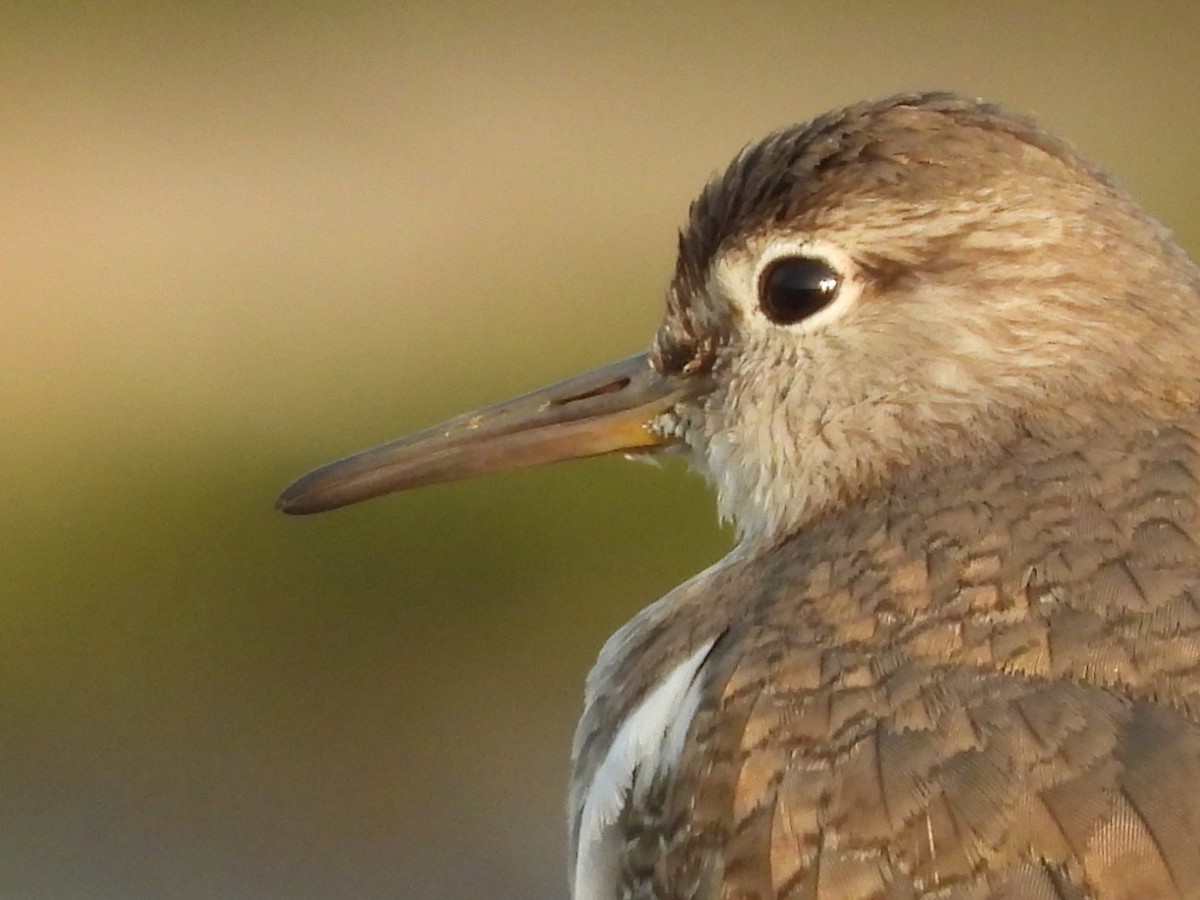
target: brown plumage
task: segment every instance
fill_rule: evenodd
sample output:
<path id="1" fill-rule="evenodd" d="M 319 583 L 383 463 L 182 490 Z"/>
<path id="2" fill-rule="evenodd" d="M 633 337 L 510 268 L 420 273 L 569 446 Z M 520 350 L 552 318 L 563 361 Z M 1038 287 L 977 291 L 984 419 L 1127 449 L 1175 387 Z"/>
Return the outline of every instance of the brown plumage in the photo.
<path id="1" fill-rule="evenodd" d="M 722 513 L 737 523 L 740 543 L 728 557 L 649 607 L 609 640 L 591 677 L 576 743 L 570 805 L 572 895 L 580 900 L 733 900 L 737 898 L 1200 898 L 1200 356 L 1200 274 L 1164 231 L 1098 170 L 1031 122 L 950 94 L 924 94 L 858 105 L 778 133 L 747 149 L 693 204 L 663 322 L 650 353 L 319 470 L 284 492 L 282 508 L 307 513 L 434 480 L 612 450 L 681 450 L 715 484 Z"/>
<path id="2" fill-rule="evenodd" d="M 1200 897 L 1200 507 L 1200 417 L 1184 423 L 1131 435 L 1108 433 L 1066 443 L 1027 439 L 1001 461 L 968 463 L 903 479 L 815 522 L 768 552 L 744 555 L 677 590 L 641 620 L 614 658 L 598 693 L 580 730 L 579 771 L 585 782 L 618 723 L 690 648 L 717 638 L 701 669 L 702 698 L 679 764 L 653 788 L 645 809 L 628 809 L 624 875 L 632 897 Z"/>

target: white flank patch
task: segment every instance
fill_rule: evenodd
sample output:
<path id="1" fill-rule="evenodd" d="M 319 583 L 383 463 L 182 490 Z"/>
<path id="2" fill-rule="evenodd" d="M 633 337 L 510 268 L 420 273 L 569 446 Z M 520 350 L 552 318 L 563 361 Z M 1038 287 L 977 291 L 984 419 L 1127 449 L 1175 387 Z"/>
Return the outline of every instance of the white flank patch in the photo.
<path id="1" fill-rule="evenodd" d="M 679 758 L 685 737 L 700 700 L 700 685 L 696 678 L 699 669 L 714 643 L 715 638 L 703 644 L 686 660 L 677 666 L 642 702 L 621 725 L 604 759 L 595 772 L 583 803 L 574 878 L 573 900 L 614 900 L 617 894 L 618 856 L 622 840 L 614 825 L 633 791 L 637 790 L 636 777 L 643 792 L 657 773 L 673 766 Z"/>

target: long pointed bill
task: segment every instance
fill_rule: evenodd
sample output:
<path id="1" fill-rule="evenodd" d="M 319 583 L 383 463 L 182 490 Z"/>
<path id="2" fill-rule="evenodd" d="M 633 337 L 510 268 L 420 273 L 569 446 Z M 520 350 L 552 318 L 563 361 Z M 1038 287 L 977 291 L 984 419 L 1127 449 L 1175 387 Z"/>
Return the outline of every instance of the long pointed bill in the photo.
<path id="1" fill-rule="evenodd" d="M 674 442 L 648 429 L 651 420 L 703 386 L 703 377 L 662 375 L 651 366 L 648 354 L 640 354 L 499 404 L 449 420 L 440 425 L 326 465 L 298 479 L 282 492 L 275 505 L 286 514 L 305 514 L 326 511 L 389 493 L 430 484 L 556 461 L 619 452 L 649 452 Z"/>

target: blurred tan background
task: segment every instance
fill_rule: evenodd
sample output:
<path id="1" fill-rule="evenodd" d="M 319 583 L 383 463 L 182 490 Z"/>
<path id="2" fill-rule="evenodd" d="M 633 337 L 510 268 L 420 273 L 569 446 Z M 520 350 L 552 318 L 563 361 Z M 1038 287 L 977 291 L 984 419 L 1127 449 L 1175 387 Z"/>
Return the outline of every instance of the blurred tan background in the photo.
<path id="1" fill-rule="evenodd" d="M 289 521 L 271 510 L 276 490 L 309 467 L 452 414 L 643 348 L 657 319 L 678 225 L 699 185 L 749 139 L 837 104 L 912 88 L 950 87 L 1033 111 L 1112 171 L 1196 253 L 1200 248 L 1199 4 L 931 3 L 615 4 L 7 4 L 0 8 L 0 404 L 5 424 L 0 463 L 0 900 L 410 898 L 546 900 L 565 897 L 562 797 L 583 678 L 604 638 L 628 616 L 726 549 L 702 484 L 683 471 L 601 460 L 427 490 L 322 517 Z"/>

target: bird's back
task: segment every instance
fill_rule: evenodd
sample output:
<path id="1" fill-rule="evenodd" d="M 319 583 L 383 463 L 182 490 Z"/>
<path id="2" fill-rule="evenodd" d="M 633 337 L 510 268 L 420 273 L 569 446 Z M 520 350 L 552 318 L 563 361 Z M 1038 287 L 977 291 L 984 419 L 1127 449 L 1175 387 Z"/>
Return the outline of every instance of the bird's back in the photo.
<path id="1" fill-rule="evenodd" d="M 1200 415 L 1170 425 L 1104 429 L 1071 439 L 1027 437 L 993 459 L 918 474 L 823 518 L 766 552 L 736 556 L 653 607 L 613 640 L 592 687 L 592 707 L 581 726 L 577 799 L 582 854 L 608 839 L 610 873 L 625 898 L 1131 897 L 1200 897 Z M 597 723 L 627 721 L 676 661 L 700 649 L 686 698 L 663 718 L 667 743 L 677 743 L 631 768 L 619 820 L 598 823 L 585 807 L 586 788 L 619 737 Z"/>

